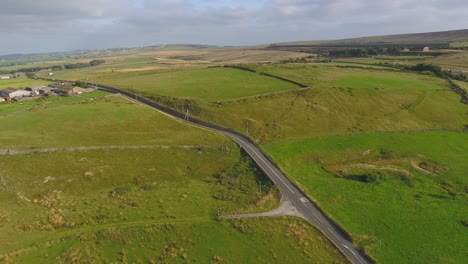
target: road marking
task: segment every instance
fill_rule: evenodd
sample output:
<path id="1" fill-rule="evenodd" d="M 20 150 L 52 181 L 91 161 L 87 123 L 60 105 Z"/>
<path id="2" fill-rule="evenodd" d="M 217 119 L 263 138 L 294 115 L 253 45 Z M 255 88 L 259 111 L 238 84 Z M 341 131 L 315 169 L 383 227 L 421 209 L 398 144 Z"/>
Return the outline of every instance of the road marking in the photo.
<path id="1" fill-rule="evenodd" d="M 308 207 L 308 204 L 306 204 L 310 201 L 305 197 L 300 197 L 302 198 L 299 198 L 302 203 L 307 207 Z M 319 220 L 319 219 L 317 216 L 316 218 Z"/>
<path id="2" fill-rule="evenodd" d="M 340 244 L 347 249 L 355 256 L 356 256 L 356 253 L 346 245 L 344 244 Z"/>

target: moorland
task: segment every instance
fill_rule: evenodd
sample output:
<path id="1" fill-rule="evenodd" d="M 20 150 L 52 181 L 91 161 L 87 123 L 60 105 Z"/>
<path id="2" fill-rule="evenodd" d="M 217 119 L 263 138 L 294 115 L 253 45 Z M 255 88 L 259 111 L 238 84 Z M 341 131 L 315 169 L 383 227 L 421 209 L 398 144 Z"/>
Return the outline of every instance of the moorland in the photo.
<path id="1" fill-rule="evenodd" d="M 194 49 L 189 47 L 131 49 L 110 53 L 75 55 L 63 58 L 22 60 L 22 65 L 0 67 L 8 71 L 27 67 L 29 62 L 42 67 L 85 62 L 98 58 L 106 62 L 93 67 L 56 70 L 52 79 L 48 70 L 34 72 L 35 79 L 20 79 L 16 85 L 23 86 L 60 79 L 103 84 L 130 91 L 191 116 L 232 129 L 253 139 L 290 179 L 310 197 L 336 223 L 348 233 L 355 244 L 378 263 L 463 263 L 465 259 L 466 229 L 468 219 L 466 166 L 468 109 L 450 82 L 467 91 L 466 79 L 468 51 L 459 47 L 437 49 L 430 56 L 421 52 L 336 57 L 313 53 L 271 49 L 267 47 Z M 30 151 L 0 155 L 2 187 L 2 239 L 0 243 L 2 258 L 26 262 L 39 256 L 44 262 L 99 259 L 108 261 L 211 262 L 276 262 L 330 263 L 347 261 L 321 233 L 302 219 L 283 217 L 216 221 L 217 214 L 226 214 L 268 211 L 279 204 L 278 191 L 249 158 L 232 142 L 217 134 L 185 124 L 118 96 L 97 91 L 76 97 L 46 98 L 31 101 L 0 104 L 0 137 L 5 149 Z M 441 72 L 410 70 L 421 64 L 440 67 Z M 463 35 L 455 40 L 462 43 Z M 286 80 L 304 84 L 299 86 Z"/>

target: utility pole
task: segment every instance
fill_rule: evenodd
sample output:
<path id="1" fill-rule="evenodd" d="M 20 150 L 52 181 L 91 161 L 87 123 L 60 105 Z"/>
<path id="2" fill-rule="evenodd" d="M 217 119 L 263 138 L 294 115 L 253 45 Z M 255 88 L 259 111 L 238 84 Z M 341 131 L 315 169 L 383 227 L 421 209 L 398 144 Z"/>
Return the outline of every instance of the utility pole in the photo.
<path id="1" fill-rule="evenodd" d="M 138 93 L 141 99 L 141 86 L 138 86 Z M 138 102 L 138 99 L 137 100 Z"/>

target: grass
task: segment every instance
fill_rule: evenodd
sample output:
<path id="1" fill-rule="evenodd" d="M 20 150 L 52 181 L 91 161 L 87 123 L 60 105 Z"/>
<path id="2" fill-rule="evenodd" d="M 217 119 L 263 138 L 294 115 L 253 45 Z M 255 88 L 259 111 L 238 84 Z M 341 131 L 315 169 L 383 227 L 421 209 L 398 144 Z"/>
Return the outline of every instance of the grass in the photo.
<path id="1" fill-rule="evenodd" d="M 0 227 L 0 260 L 10 259 L 15 262 L 28 262 L 33 259 L 46 263 L 94 260 L 104 262 L 116 260 L 124 250 L 130 262 L 153 260 L 176 262 L 187 260 L 210 260 L 216 256 L 226 261 L 241 258 L 248 262 L 255 260 L 267 263 L 310 263 L 319 259 L 337 263 L 346 262 L 339 252 L 317 231 L 301 219 L 287 218 L 216 222 L 216 215 L 267 210 L 277 205 L 276 190 L 249 162 L 236 147 L 228 151 L 202 149 L 110 150 L 44 153 L 28 155 L 0 156 L 0 164 L 2 168 L 2 184 L 0 194 L 0 209 L 2 220 Z M 262 189 L 257 188 L 261 181 Z"/>
<path id="2" fill-rule="evenodd" d="M 424 133 L 368 133 L 359 135 L 329 136 L 310 139 L 277 142 L 265 146 L 266 150 L 294 180 L 300 184 L 330 215 L 352 234 L 354 241 L 363 247 L 381 263 L 463 263 L 466 258 L 465 248 L 468 241 L 465 235 L 466 227 L 461 223 L 468 218 L 468 211 L 466 207 L 466 192 L 468 185 L 466 174 L 468 167 L 465 161 L 468 148 L 468 138 L 467 133 L 433 132 Z M 380 175 L 380 178 L 366 178 L 357 176 Z M 427 170 L 416 169 L 415 164 Z"/>
<path id="3" fill-rule="evenodd" d="M 460 50 L 462 51 L 454 51 L 448 54 L 442 56 L 438 56 L 432 59 L 429 59 L 425 62 L 434 64 L 439 65 L 442 67 L 446 70 L 453 70 L 468 71 L 468 52 L 464 50 Z"/>
<path id="4" fill-rule="evenodd" d="M 334 63 L 344 65 L 353 65 L 363 67 L 368 67 L 385 69 L 385 68 L 389 69 L 385 65 L 397 64 L 412 65 L 419 63 L 423 63 L 429 60 L 433 59 L 438 57 L 430 56 L 414 56 L 406 55 L 398 56 L 382 55 L 373 57 L 345 58 L 339 58 L 334 60 Z"/>
<path id="5" fill-rule="evenodd" d="M 60 231 L 97 225 L 146 220 L 163 221 L 176 221 L 182 219 L 199 219 L 206 220 L 215 219 L 217 211 L 223 214 L 232 213 L 242 209 L 248 211 L 248 205 L 259 211 L 265 202 L 255 206 L 271 189 L 271 185 L 249 166 L 235 175 L 227 174 L 237 185 L 218 181 L 217 175 L 242 162 L 239 150 L 234 149 L 230 152 L 223 152 L 219 149 L 199 149 L 110 150 L 62 152 L 9 156 L 0 156 L 0 161 L 2 168 L 2 211 L 8 214 L 2 233 L 2 244 L 13 244 L 21 242 L 10 240 L 25 231 L 29 236 L 21 236 L 27 241 L 36 235 L 46 235 L 50 230 Z M 269 186 L 262 194 L 258 189 L 257 181 L 265 181 L 262 185 Z M 267 196 L 274 201 L 274 197 Z"/>
<path id="6" fill-rule="evenodd" d="M 29 86 L 36 85 L 47 85 L 51 83 L 50 81 L 38 80 L 31 79 L 27 78 L 12 78 L 14 79 L 4 80 L 0 80 L 0 89 L 3 89 L 9 87 L 23 89 Z"/>
<path id="7" fill-rule="evenodd" d="M 432 58 L 435 56 L 417 56 L 407 55 L 399 56 L 381 55 L 383 56 L 379 56 L 375 57 L 378 59 L 389 60 L 422 60 L 430 58 Z"/>
<path id="8" fill-rule="evenodd" d="M 39 261 L 43 263 L 67 263 L 78 260 L 85 261 L 108 262 L 116 261 L 134 263 L 185 263 L 189 262 L 208 263 L 340 263 L 346 262 L 316 231 L 301 220 L 293 218 L 275 218 L 273 219 L 260 219 L 218 223 L 216 222 L 177 224 L 156 224 L 136 227 L 116 228 L 105 229 L 76 236 L 70 236 L 58 241 L 50 248 L 44 248 L 26 253 L 15 259 L 19 262 Z M 301 234 L 307 234 L 308 238 L 303 238 Z M 285 238 L 284 233 L 290 233 Z"/>
<path id="9" fill-rule="evenodd" d="M 390 68 L 385 66 L 377 65 L 377 63 L 365 61 L 355 60 L 335 60 L 335 61 L 328 63 L 323 64 L 325 68 L 326 66 L 331 67 L 347 67 L 351 68 L 351 67 L 355 68 L 374 69 L 378 69 L 389 70 Z"/>
<path id="10" fill-rule="evenodd" d="M 284 83 L 252 73 L 223 68 L 125 71 L 125 61 L 112 73 L 113 61 L 92 73 L 83 71 L 57 71 L 57 78 L 81 79 L 89 73 L 90 80 L 133 90 L 149 96 L 162 95 L 196 100 L 200 110 L 191 114 L 249 135 L 262 145 L 291 177 L 303 187 L 334 218 L 353 235 L 354 241 L 382 263 L 461 263 L 464 259 L 464 246 L 468 243 L 463 236 L 467 219 L 466 200 L 466 134 L 461 133 L 467 126 L 467 106 L 460 103 L 459 96 L 449 90 L 446 82 L 433 76 L 408 73 L 393 70 L 346 68 L 331 64 L 256 64 L 253 68 L 311 85 L 310 89 L 301 90 L 284 88 Z M 322 245 L 314 241 L 305 241 L 309 234 L 296 229 L 283 225 L 291 219 L 260 219 L 217 223 L 213 221 L 216 212 L 224 208 L 226 213 L 266 210 L 274 205 L 274 191 L 258 194 L 256 182 L 260 178 L 253 167 L 237 154 L 223 162 L 218 156 L 227 155 L 210 149 L 211 156 L 199 155 L 197 150 L 140 150 L 124 151 L 113 150 L 86 152 L 86 160 L 90 160 L 90 169 L 79 168 L 80 154 L 39 154 L 48 157 L 41 161 L 29 156 L 15 156 L 17 164 L 49 164 L 43 175 L 26 166 L 22 173 L 40 183 L 53 176 L 51 189 L 38 189 L 50 199 L 56 199 L 53 190 L 64 190 L 63 200 L 55 204 L 74 223 L 83 223 L 75 227 L 68 227 L 43 238 L 35 223 L 54 223 L 61 215 L 45 209 L 24 209 L 34 221 L 20 222 L 10 214 L 0 216 L 7 220 L 5 230 L 28 233 L 35 245 L 49 245 L 50 249 L 42 246 L 20 254 L 18 260 L 28 261 L 36 258 L 69 262 L 78 255 L 85 259 L 93 256 L 111 262 L 124 257 L 134 262 L 155 259 L 161 262 L 184 262 L 184 253 L 188 260 L 206 262 L 262 262 L 297 262 L 296 257 L 305 262 L 329 262 L 326 256 L 317 261 L 306 254 L 321 256 L 329 248 L 325 245 L 309 251 L 308 246 Z M 215 144 L 225 144 L 225 139 L 153 114 L 150 110 L 116 98 L 103 98 L 96 100 L 37 109 L 39 114 L 27 112 L 15 114 L 13 118 L 0 119 L 0 140 L 18 148 L 54 146 Z M 74 188 L 65 189 L 69 177 L 99 179 L 84 186 L 91 191 L 89 198 L 77 199 L 80 191 Z M 193 66 L 202 59 L 200 54 L 167 52 L 164 59 L 158 59 L 157 63 L 173 63 L 167 57 L 191 58 L 182 62 Z M 458 53 L 459 58 L 442 56 L 428 59 L 463 64 L 464 57 Z M 50 162 L 57 160 L 71 170 L 54 171 Z M 136 58 L 128 65 L 141 69 L 149 61 Z M 18 194 L 0 192 L 2 199 L 23 200 Z M 20 241 L 10 249 L 26 248 L 32 241 Z M 249 95 L 262 95 L 254 98 L 245 98 L 219 103 L 214 101 L 243 97 Z M 286 239 L 276 232 L 295 234 L 296 242 Z M 1 203 L 6 212 L 14 212 L 15 204 Z M 137 245 L 152 240 L 152 250 Z M 3 167 L 8 167 L 14 160 L 4 156 Z M 227 252 L 225 244 L 237 249 L 235 255 Z M 273 250 L 267 255 L 265 248 L 267 239 Z M 11 172 L 8 181 L 23 178 Z M 283 245 L 285 241 L 293 244 L 285 252 Z M 131 244 L 124 244 L 120 237 L 128 237 Z M 282 94 L 264 94 L 273 91 L 289 91 Z M 76 204 L 76 212 L 64 207 Z M 180 167 L 180 160 L 191 163 Z M 152 228 L 152 234 L 145 233 L 145 228 Z M 129 158 L 136 163 L 125 164 Z M 420 132 L 433 129 L 440 132 Z M 190 200 L 190 207 L 183 203 Z M 407 133 L 383 133 L 387 131 Z"/>
<path id="11" fill-rule="evenodd" d="M 30 100 L 15 101 L 11 101 L 0 104 L 0 118 L 5 118 L 6 116 L 13 115 L 20 113 L 24 111 L 32 111 L 32 109 L 39 108 L 52 107 L 62 105 L 84 102 L 91 100 L 95 100 L 109 95 L 109 93 L 100 91 L 94 91 L 71 97 L 50 96 L 27 98 Z"/>
<path id="12" fill-rule="evenodd" d="M 309 84 L 312 88 L 289 93 L 234 101 L 227 103 L 206 106 L 199 116 L 207 120 L 236 129 L 251 136 L 260 142 L 269 142 L 282 139 L 314 137 L 320 135 L 358 133 L 366 131 L 403 131 L 426 130 L 452 130 L 461 131 L 468 122 L 466 118 L 467 106 L 459 102 L 459 96 L 450 91 L 445 81 L 432 76 L 390 71 L 355 69 L 348 69 L 310 65 L 268 65 L 256 67 L 262 70 Z"/>
<path id="13" fill-rule="evenodd" d="M 135 145 L 162 145 L 166 147 L 150 149 L 111 149 L 63 151 L 30 154 L 0 155 L 0 258 L 0 262 L 40 263 L 101 262 L 190 262 L 194 261 L 215 263 L 243 261 L 265 263 L 345 263 L 346 261 L 327 239 L 303 220 L 294 218 L 256 219 L 216 222 L 217 215 L 266 211 L 278 206 L 277 191 L 271 183 L 239 148 L 222 136 L 178 122 L 146 107 L 135 104 L 116 96 L 106 96 L 101 92 L 96 92 L 94 97 L 47 98 L 45 102 L 31 102 L 35 108 L 0 119 L 0 137 L 6 149 L 84 146 Z M 193 148 L 183 148 L 187 144 L 201 146 Z"/>
<path id="14" fill-rule="evenodd" d="M 464 47 L 468 47 L 468 42 L 452 42 L 450 45 L 450 46 L 455 48 Z"/>
<path id="15" fill-rule="evenodd" d="M 196 99 L 210 102 L 273 92 L 298 89 L 294 85 L 271 78 L 252 73 L 234 69 L 218 68 L 203 68 L 201 69 L 169 70 L 159 71 L 129 72 L 112 72 L 100 75 L 92 78 L 93 83 L 94 82 L 130 90 L 147 95 L 160 96 L 167 96 L 188 99 Z M 58 78 L 62 78 L 57 74 Z"/>
<path id="16" fill-rule="evenodd" d="M 71 147 L 88 146 L 129 145 L 188 145 L 210 143 L 220 144 L 228 140 L 222 136 L 177 122 L 170 118 L 144 106 L 137 105 L 119 97 L 74 97 L 62 99 L 65 101 L 46 101 L 44 105 L 32 103 L 36 107 L 0 119 L 0 139 L 3 149 L 14 148 Z M 2 111 L 8 110 L 11 105 L 2 105 Z"/>
<path id="17" fill-rule="evenodd" d="M 468 92 L 468 82 L 460 81 L 453 80 L 454 82 L 467 92 Z"/>

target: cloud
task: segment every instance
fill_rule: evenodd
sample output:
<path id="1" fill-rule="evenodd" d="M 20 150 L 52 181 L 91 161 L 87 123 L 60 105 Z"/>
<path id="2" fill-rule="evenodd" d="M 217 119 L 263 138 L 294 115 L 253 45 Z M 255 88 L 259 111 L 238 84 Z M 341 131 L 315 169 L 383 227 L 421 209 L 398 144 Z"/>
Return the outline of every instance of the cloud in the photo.
<path id="1" fill-rule="evenodd" d="M 220 0 L 82 0 L 78 1 L 46 0 L 37 1 L 23 0 L 3 0 L 0 9 L 0 31 L 2 38 L 0 54 L 25 52 L 149 45 L 156 43 L 201 43 L 223 45 L 246 45 L 295 40 L 342 38 L 355 36 L 434 31 L 462 28 L 468 28 L 468 3 L 464 0 L 433 0 L 429 1 L 401 0 L 376 1 L 370 0 Z"/>

